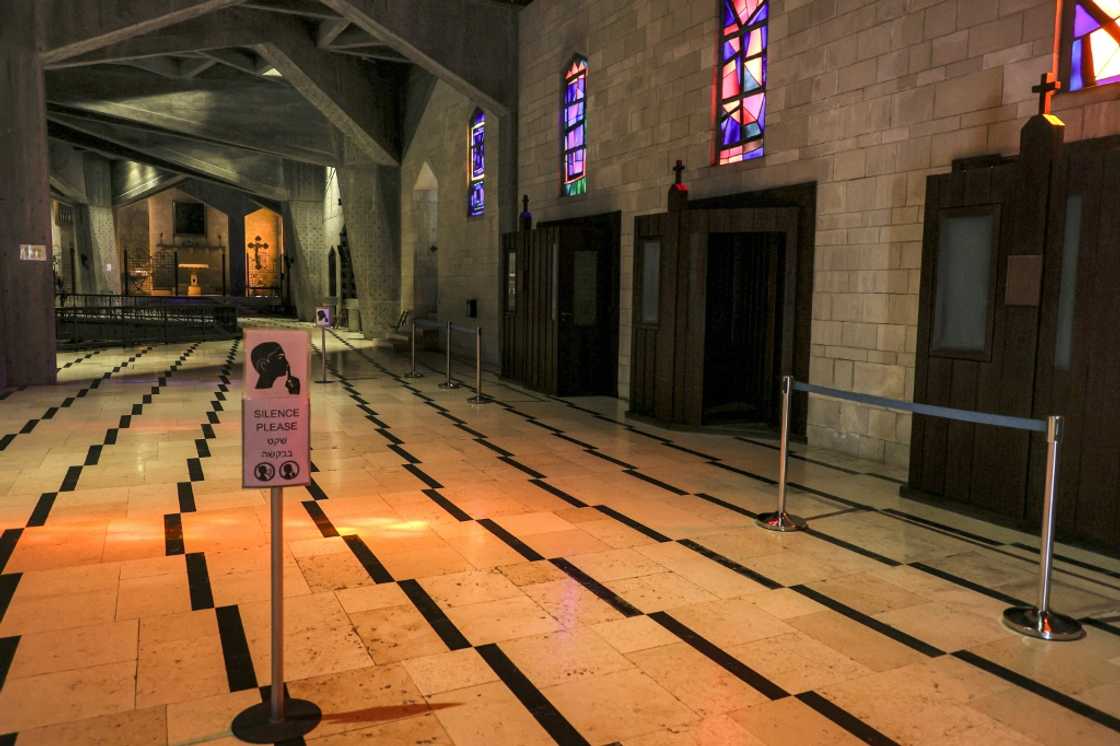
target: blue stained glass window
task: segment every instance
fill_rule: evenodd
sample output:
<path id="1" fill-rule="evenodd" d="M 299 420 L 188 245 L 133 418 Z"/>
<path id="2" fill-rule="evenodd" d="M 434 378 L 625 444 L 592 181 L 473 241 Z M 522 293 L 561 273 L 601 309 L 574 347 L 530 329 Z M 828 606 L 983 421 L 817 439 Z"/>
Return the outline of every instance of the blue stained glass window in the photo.
<path id="1" fill-rule="evenodd" d="M 767 25 L 769 0 L 722 0 L 722 22 L 719 44 L 720 65 L 717 75 L 719 102 L 717 117 L 718 151 L 718 164 L 723 165 L 762 157 L 765 125 L 765 105 L 768 32 Z"/>
<path id="2" fill-rule="evenodd" d="M 484 215 L 485 208 L 485 116 L 481 109 L 476 109 L 470 118 L 469 137 L 469 170 L 468 193 L 468 216 L 473 217 Z"/>
<path id="3" fill-rule="evenodd" d="M 586 140 L 587 60 L 577 55 L 571 61 L 564 75 L 563 140 L 563 179 L 562 188 L 564 196 L 572 196 L 587 192 L 587 144 Z"/>
<path id="4" fill-rule="evenodd" d="M 1072 8 L 1072 39 L 1067 39 L 1070 68 L 1067 86 L 1069 90 L 1077 90 L 1088 87 L 1120 82 L 1120 0 L 1074 0 Z"/>

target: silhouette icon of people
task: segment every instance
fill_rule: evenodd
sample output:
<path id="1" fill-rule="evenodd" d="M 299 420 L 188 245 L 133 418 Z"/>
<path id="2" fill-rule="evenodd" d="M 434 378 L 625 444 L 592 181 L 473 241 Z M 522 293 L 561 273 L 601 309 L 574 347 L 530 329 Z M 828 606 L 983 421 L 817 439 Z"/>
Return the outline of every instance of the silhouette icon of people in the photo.
<path id="1" fill-rule="evenodd" d="M 281 477 L 286 480 L 293 480 L 299 473 L 299 467 L 294 461 L 288 461 L 281 464 L 280 471 Z"/>
<path id="2" fill-rule="evenodd" d="M 255 468 L 255 475 L 258 481 L 270 481 L 274 475 L 274 470 L 270 463 L 260 463 Z"/>
<path id="3" fill-rule="evenodd" d="M 255 389 L 271 389 L 278 377 L 285 376 L 285 387 L 289 394 L 296 395 L 300 392 L 300 383 L 299 379 L 291 375 L 291 369 L 282 346 L 278 342 L 271 341 L 258 344 L 250 353 L 250 360 L 259 377 Z"/>
<path id="4" fill-rule="evenodd" d="M 327 312 L 325 309 L 317 309 L 317 320 L 318 324 L 323 325 L 328 325 L 329 323 Z"/>

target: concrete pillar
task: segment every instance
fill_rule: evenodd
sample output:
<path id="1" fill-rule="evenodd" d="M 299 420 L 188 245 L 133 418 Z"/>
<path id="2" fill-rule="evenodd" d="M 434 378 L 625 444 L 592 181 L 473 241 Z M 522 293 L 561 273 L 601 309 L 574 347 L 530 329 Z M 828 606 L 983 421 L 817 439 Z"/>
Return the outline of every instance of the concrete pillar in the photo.
<path id="1" fill-rule="evenodd" d="M 93 153 L 84 153 L 83 163 L 87 203 L 78 207 L 78 245 L 80 253 L 88 257 L 87 275 L 89 283 L 82 292 L 109 294 L 119 294 L 123 292 L 120 261 L 116 247 L 116 234 L 112 204 L 111 172 L 109 160 Z"/>
<path id="2" fill-rule="evenodd" d="M 308 322 L 314 318 L 314 310 L 328 294 L 327 264 L 327 246 L 324 233 L 324 195 L 326 183 L 325 167 L 290 161 L 285 161 L 285 179 L 290 198 L 283 206 L 284 244 L 285 257 L 291 260 L 286 280 L 292 302 L 300 319 Z"/>
<path id="3" fill-rule="evenodd" d="M 353 263 L 364 337 L 383 338 L 398 319 L 401 310 L 400 229 L 400 169 L 369 165 L 356 165 L 339 168 L 338 173 L 343 209 Z"/>
<path id="4" fill-rule="evenodd" d="M 3 166 L 3 176 L 0 180 L 0 387 L 54 383 L 56 367 L 52 264 L 50 260 L 51 231 L 49 175 L 43 71 L 36 43 L 43 35 L 42 19 L 36 16 L 43 4 L 35 0 L 6 0 L 0 4 L 0 104 L 0 162 Z M 20 259 L 20 244 L 30 244 L 46 246 L 46 261 Z"/>
<path id="5" fill-rule="evenodd" d="M 245 217 L 246 213 L 239 210 L 227 213 L 228 220 L 227 261 L 227 294 L 236 297 L 245 296 L 246 282 Z"/>

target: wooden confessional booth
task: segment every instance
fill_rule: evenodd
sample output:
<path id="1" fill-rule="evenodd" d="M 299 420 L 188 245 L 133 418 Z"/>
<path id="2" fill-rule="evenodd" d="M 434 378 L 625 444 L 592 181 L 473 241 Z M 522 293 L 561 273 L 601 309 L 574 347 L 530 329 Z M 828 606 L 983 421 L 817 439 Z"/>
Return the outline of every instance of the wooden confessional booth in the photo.
<path id="1" fill-rule="evenodd" d="M 779 383 L 782 375 L 792 374 L 806 381 L 809 371 L 816 186 L 809 184 L 695 201 L 679 181 L 670 190 L 667 212 L 635 218 L 630 383 L 630 415 L 677 427 L 756 425 L 779 426 Z M 792 433 L 804 436 L 807 405 L 804 400 L 794 403 Z"/>
<path id="2" fill-rule="evenodd" d="M 916 361 L 915 401 L 1023 417 L 1064 416 L 1065 426 L 1060 455 L 1057 521 L 1059 535 L 1115 550 L 1120 544 L 1120 292 L 1120 136 L 1063 144 L 1064 125 L 1055 117 L 1039 114 L 1022 129 L 1020 156 L 1013 158 L 979 158 L 956 162 L 950 174 L 929 177 L 927 184 Z M 1045 460 L 1044 439 L 1037 434 L 918 416 L 914 417 L 908 484 L 902 492 L 965 508 L 1024 528 L 1039 525 Z"/>
<path id="3" fill-rule="evenodd" d="M 534 390 L 554 396 L 617 395 L 619 257 L 621 216 L 618 212 L 532 226 L 527 201 L 519 232 L 502 235 L 501 280 L 501 375 Z"/>

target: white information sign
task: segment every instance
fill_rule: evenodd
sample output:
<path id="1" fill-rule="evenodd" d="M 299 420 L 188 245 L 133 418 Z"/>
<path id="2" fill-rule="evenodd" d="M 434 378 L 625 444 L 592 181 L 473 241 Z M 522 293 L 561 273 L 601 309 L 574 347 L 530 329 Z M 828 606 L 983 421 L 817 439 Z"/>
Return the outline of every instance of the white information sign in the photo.
<path id="1" fill-rule="evenodd" d="M 332 327 L 332 308 L 329 306 L 321 306 L 316 308 L 316 317 L 315 322 L 318 327 Z"/>
<path id="2" fill-rule="evenodd" d="M 19 247 L 20 260 L 25 261 L 48 261 L 48 254 L 46 245 L 32 244 L 20 244 Z"/>
<path id="3" fill-rule="evenodd" d="M 310 481 L 310 406 L 308 387 L 310 340 L 308 332 L 296 330 L 247 329 L 244 336 L 245 355 L 242 403 L 243 486 L 247 488 L 307 485 Z"/>

